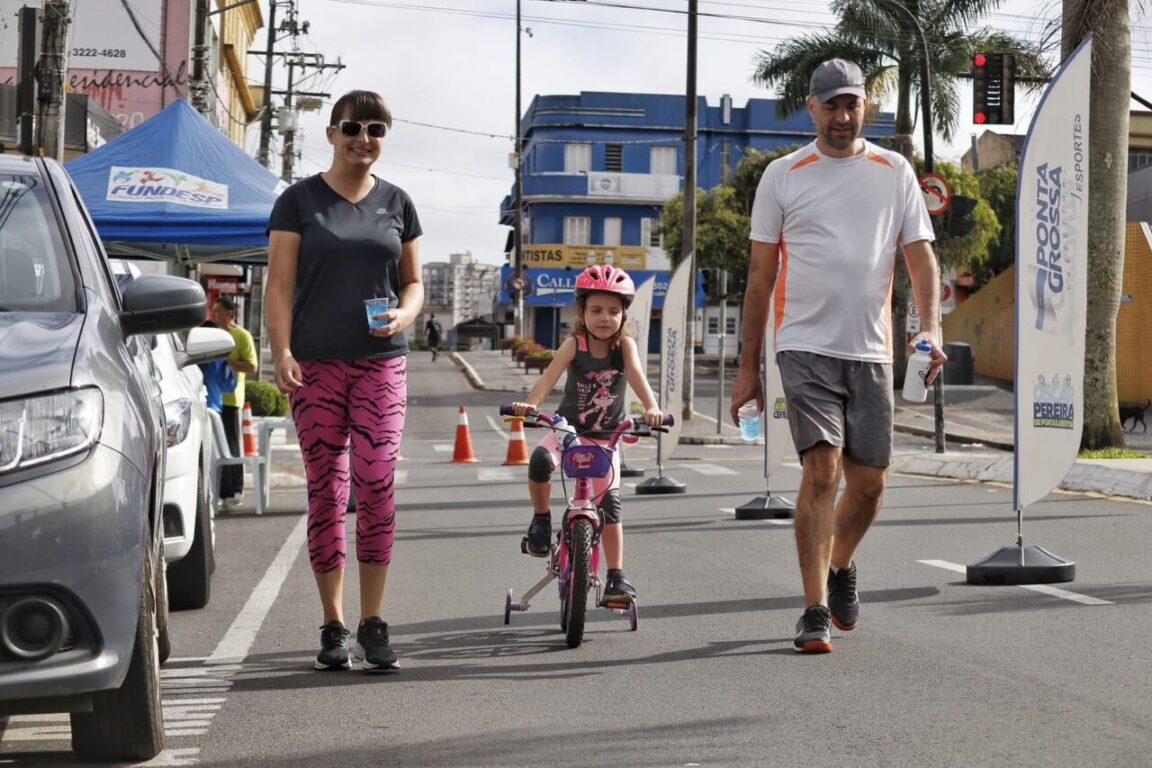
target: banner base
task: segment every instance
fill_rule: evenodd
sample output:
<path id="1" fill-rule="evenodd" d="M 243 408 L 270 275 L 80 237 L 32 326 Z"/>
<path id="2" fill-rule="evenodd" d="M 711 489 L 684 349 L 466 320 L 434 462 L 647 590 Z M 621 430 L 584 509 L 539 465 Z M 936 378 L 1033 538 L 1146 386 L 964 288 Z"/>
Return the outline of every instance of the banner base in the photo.
<path id="1" fill-rule="evenodd" d="M 781 496 L 759 496 L 748 502 L 735 508 L 735 520 L 790 519 L 794 517 L 794 505 Z"/>
<path id="2" fill-rule="evenodd" d="M 620 469 L 620 477 L 641 477 L 645 475 L 646 470 L 636 466 L 628 464 L 627 462 L 622 462 Z"/>
<path id="3" fill-rule="evenodd" d="M 661 477 L 652 478 L 637 485 L 635 491 L 637 495 L 673 494 L 682 493 L 686 493 L 686 484 L 668 477 L 660 476 Z"/>
<path id="4" fill-rule="evenodd" d="M 1075 576 L 1075 563 L 1064 559 L 1040 547 L 1034 546 L 1014 546 L 1002 548 L 984 559 L 967 566 L 966 572 L 968 584 L 1001 585 L 1016 585 L 1059 583 L 1074 581 Z"/>

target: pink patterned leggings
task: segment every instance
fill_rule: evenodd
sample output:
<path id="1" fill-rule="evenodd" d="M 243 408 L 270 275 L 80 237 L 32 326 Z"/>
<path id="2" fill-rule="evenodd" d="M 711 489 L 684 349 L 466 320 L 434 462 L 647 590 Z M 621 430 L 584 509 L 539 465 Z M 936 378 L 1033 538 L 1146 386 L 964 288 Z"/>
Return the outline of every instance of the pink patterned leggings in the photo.
<path id="1" fill-rule="evenodd" d="M 394 473 L 406 414 L 406 356 L 383 359 L 300 361 L 303 384 L 290 398 L 307 477 L 309 558 L 314 572 L 323 573 L 344 569 L 346 561 L 345 524 L 350 482 L 356 498 L 356 553 L 358 562 L 386 566 L 391 560 L 395 529 Z"/>

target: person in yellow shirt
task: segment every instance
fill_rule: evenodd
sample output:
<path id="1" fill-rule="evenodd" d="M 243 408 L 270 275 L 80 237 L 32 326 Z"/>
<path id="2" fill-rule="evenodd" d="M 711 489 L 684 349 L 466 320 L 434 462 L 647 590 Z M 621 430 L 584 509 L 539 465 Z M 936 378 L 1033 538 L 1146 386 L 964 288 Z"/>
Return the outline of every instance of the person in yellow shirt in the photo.
<path id="1" fill-rule="evenodd" d="M 235 456 L 241 456 L 241 413 L 245 400 L 245 380 L 247 375 L 257 374 L 257 354 L 251 334 L 235 322 L 235 301 L 229 296 L 219 296 L 212 305 L 212 318 L 219 328 L 227 330 L 234 339 L 234 349 L 226 360 L 236 375 L 236 387 L 230 392 L 223 393 L 221 415 L 231 453 Z M 238 504 L 243 494 L 243 466 L 230 466 L 222 468 L 217 496 L 225 506 L 232 507 Z"/>

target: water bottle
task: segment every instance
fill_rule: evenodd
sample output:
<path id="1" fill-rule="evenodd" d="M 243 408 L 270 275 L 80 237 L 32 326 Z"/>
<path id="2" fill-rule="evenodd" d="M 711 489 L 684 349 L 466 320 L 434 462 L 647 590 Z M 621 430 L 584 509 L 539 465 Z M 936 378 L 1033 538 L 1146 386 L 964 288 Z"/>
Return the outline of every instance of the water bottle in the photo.
<path id="1" fill-rule="evenodd" d="M 931 346 L 928 341 L 920 341 L 915 347 L 915 353 L 907 360 L 906 374 L 903 386 L 902 395 L 905 401 L 920 403 L 925 402 L 928 390 L 925 380 L 931 368 Z"/>
<path id="2" fill-rule="evenodd" d="M 753 442 L 760 436 L 761 414 L 755 399 L 747 402 L 738 409 L 738 413 L 741 438 L 747 442 Z"/>

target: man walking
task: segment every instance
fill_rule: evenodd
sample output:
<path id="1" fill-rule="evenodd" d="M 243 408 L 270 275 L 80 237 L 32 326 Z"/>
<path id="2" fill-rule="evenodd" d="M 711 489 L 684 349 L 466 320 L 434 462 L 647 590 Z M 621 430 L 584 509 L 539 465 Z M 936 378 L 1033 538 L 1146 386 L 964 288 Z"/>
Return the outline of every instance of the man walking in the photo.
<path id="1" fill-rule="evenodd" d="M 221 417 L 232 456 L 243 456 L 241 445 L 241 410 L 245 401 L 245 380 L 247 375 L 257 373 L 257 355 L 251 334 L 235 322 L 235 302 L 230 296 L 219 296 L 212 305 L 212 318 L 218 327 L 228 331 L 234 339 L 234 349 L 226 361 L 235 373 L 236 387 L 230 392 L 222 393 Z M 242 497 L 244 481 L 242 466 L 222 467 L 220 475 L 220 487 L 217 491 L 222 504 L 229 508 L 236 506 Z"/>
<path id="2" fill-rule="evenodd" d="M 441 339 L 441 326 L 434 313 L 432 313 L 425 327 L 427 347 L 432 351 L 432 361 L 435 362 L 438 358 Z"/>
<path id="3" fill-rule="evenodd" d="M 859 611 L 855 552 L 879 511 L 891 458 L 893 393 L 890 291 L 897 250 L 902 248 L 923 327 L 912 343 L 927 339 L 932 349 L 930 384 L 946 360 L 938 340 L 939 272 L 931 244 L 934 234 L 913 169 L 902 156 L 871 144 L 861 136 L 867 104 L 864 79 L 857 64 L 834 58 L 821 64 L 812 75 L 807 106 L 817 131 L 816 141 L 768 165 L 759 183 L 752 212 L 750 268 L 745 299 L 742 357 L 732 392 L 732 420 L 737 421 L 737 408 L 752 399 L 764 410 L 760 366 L 770 298 L 776 298 L 772 329 L 793 441 L 802 461 L 802 480 L 795 511 L 795 532 L 806 609 L 797 625 L 793 648 L 802 654 L 831 652 L 830 624 L 847 633 L 857 626 Z M 846 486 L 837 503 L 836 496 L 842 477 Z"/>

